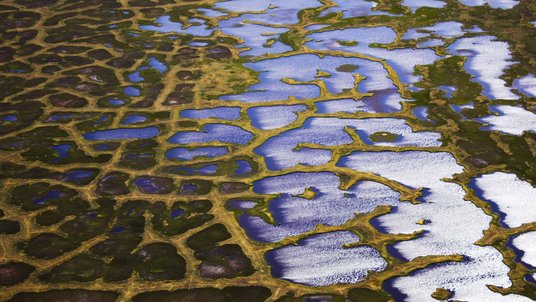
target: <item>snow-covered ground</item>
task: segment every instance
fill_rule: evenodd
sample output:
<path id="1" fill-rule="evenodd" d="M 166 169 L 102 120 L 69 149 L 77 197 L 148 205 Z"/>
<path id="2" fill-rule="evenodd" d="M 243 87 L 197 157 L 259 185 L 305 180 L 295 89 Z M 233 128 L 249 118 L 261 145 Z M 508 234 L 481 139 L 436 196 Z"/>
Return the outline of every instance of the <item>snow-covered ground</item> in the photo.
<path id="1" fill-rule="evenodd" d="M 464 38 L 456 40 L 448 49 L 452 54 L 468 57 L 464 67 L 471 74 L 475 77 L 474 81 L 482 85 L 484 89 L 483 95 L 491 99 L 497 99 L 516 100 L 520 97 L 511 92 L 510 88 L 506 87 L 506 82 L 500 78 L 506 68 L 514 64 L 510 51 L 508 47 L 508 43 L 496 40 L 494 36 L 477 36 L 479 37 Z"/>
<path id="2" fill-rule="evenodd" d="M 512 244 L 518 249 L 524 253 L 521 258 L 521 262 L 522 261 L 531 267 L 536 268 L 536 232 L 528 232 L 517 236 L 512 240 Z"/>
<path id="3" fill-rule="evenodd" d="M 461 3 L 470 6 L 481 6 L 487 4 L 488 4 L 493 8 L 506 9 L 510 9 L 517 5 L 519 2 L 519 0 L 459 0 Z"/>
<path id="4" fill-rule="evenodd" d="M 497 115 L 493 115 L 477 119 L 478 122 L 489 124 L 486 126 L 482 127 L 482 130 L 492 130 L 499 131 L 515 135 L 522 135 L 526 131 L 536 132 L 536 114 L 517 106 L 501 105 L 496 106 L 490 106 L 490 111 L 497 113 Z"/>
<path id="5" fill-rule="evenodd" d="M 382 271 L 387 264 L 378 251 L 369 246 L 360 246 L 344 249 L 343 244 L 358 242 L 359 238 L 356 234 L 346 231 L 339 231 L 330 233 L 316 234 L 300 241 L 297 246 L 289 245 L 270 251 L 266 255 L 266 259 L 272 267 L 272 274 L 277 277 L 312 286 L 321 286 L 342 283 L 355 283 L 365 278 L 369 271 Z"/>
<path id="6" fill-rule="evenodd" d="M 340 179 L 336 174 L 328 172 L 310 173 L 297 172 L 263 179 L 254 183 L 254 191 L 263 194 L 281 194 L 280 196 L 270 201 L 268 208 L 275 220 L 275 225 L 270 224 L 256 216 L 244 215 L 239 222 L 252 239 L 263 242 L 277 242 L 289 236 L 299 235 L 312 230 L 319 224 L 332 225 L 341 225 L 354 217 L 354 213 L 367 213 L 373 211 L 378 205 L 394 205 L 398 203 L 400 195 L 384 185 L 376 182 L 368 181 L 359 182 L 347 190 L 340 190 Z M 307 188 L 316 191 L 316 196 L 311 199 L 296 195 L 303 194 Z"/>
<path id="7" fill-rule="evenodd" d="M 301 128 L 291 129 L 267 140 L 260 146 L 255 149 L 255 153 L 263 156 L 270 170 L 280 170 L 292 167 L 298 164 L 313 165 L 326 164 L 331 158 L 331 151 L 327 150 L 307 148 L 295 149 L 300 143 L 306 143 L 324 146 L 335 146 L 353 143 L 353 138 L 344 130 L 352 128 L 365 144 L 377 146 L 388 146 L 392 147 L 403 146 L 429 147 L 441 145 L 439 133 L 431 132 L 413 132 L 403 119 L 385 118 L 354 119 L 322 118 L 312 117 L 306 120 Z M 377 132 L 387 132 L 397 135 L 397 139 L 391 142 L 374 142 L 368 136 Z"/>
<path id="8" fill-rule="evenodd" d="M 491 218 L 473 204 L 464 200 L 465 192 L 458 184 L 446 182 L 444 179 L 462 171 L 462 167 L 457 164 L 455 159 L 450 153 L 440 152 L 435 153 L 414 151 L 406 152 L 355 152 L 342 158 L 338 165 L 361 171 L 368 171 L 393 180 L 413 188 L 424 188 L 424 193 L 421 204 L 400 203 L 395 212 L 378 217 L 378 222 L 388 233 L 410 233 L 420 230 L 426 231 L 423 235 L 415 239 L 398 243 L 394 247 L 403 257 L 410 260 L 420 256 L 460 254 L 466 257 L 463 262 L 432 266 L 405 277 L 395 278 L 392 283 L 393 287 L 408 296 L 408 301 L 434 301 L 430 296 L 439 286 L 454 291 L 453 300 L 470 301 L 531 301 L 527 298 L 513 295 L 503 296 L 488 289 L 489 284 L 507 288 L 511 283 L 507 274 L 509 269 L 502 261 L 502 255 L 492 247 L 483 247 L 473 244 L 482 237 L 482 232 L 488 228 Z M 431 223 L 421 226 L 415 222 L 426 218 Z"/>
<path id="9" fill-rule="evenodd" d="M 497 206 L 499 212 L 502 213 L 502 221 L 506 226 L 514 228 L 522 225 L 522 224 L 536 221 L 536 189 L 529 183 L 520 179 L 514 174 L 499 172 L 482 175 L 475 179 L 473 184 L 478 194 L 485 200 L 492 203 Z"/>
<path id="10" fill-rule="evenodd" d="M 284 127 L 290 124 L 296 120 L 298 111 L 299 112 L 305 111 L 308 108 L 304 105 L 295 105 L 291 106 L 267 106 L 253 107 L 247 110 L 248 116 L 253 126 L 259 129 L 264 130 L 269 130 Z"/>

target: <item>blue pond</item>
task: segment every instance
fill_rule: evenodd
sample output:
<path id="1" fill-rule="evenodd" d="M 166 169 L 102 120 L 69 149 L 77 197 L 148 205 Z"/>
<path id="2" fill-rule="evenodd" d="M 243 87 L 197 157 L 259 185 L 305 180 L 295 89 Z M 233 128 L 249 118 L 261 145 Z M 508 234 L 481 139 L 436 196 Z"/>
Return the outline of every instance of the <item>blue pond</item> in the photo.
<path id="1" fill-rule="evenodd" d="M 57 159 L 56 157 L 53 161 L 54 163 L 58 163 L 63 159 L 68 157 L 68 152 L 71 148 L 72 146 L 68 144 L 63 144 L 59 145 L 51 146 L 51 149 L 57 152 Z"/>
<path id="2" fill-rule="evenodd" d="M 179 167 L 178 167 L 174 170 L 179 171 L 187 174 L 194 175 L 211 175 L 216 173 L 218 166 L 219 165 L 211 164 L 213 165 L 207 165 L 199 168 Z"/>
<path id="3" fill-rule="evenodd" d="M 65 181 L 77 184 L 83 184 L 94 179 L 97 174 L 98 174 L 98 170 L 96 169 L 74 169 L 66 172 L 61 178 L 64 182 Z"/>
<path id="4" fill-rule="evenodd" d="M 42 205 L 46 204 L 49 200 L 54 199 L 60 198 L 62 194 L 61 193 L 59 190 L 50 190 L 44 195 L 33 200 L 34 204 L 38 205 Z"/>
<path id="5" fill-rule="evenodd" d="M 185 212 L 185 210 L 181 209 L 176 209 L 178 210 L 173 210 L 171 213 L 171 218 L 175 218 L 180 216 L 184 214 Z"/>
<path id="6" fill-rule="evenodd" d="M 181 160 L 185 161 L 194 159 L 196 157 L 207 157 L 211 158 L 225 155 L 229 152 L 226 147 L 200 147 L 192 149 L 184 148 L 177 148 L 171 149 L 166 152 L 166 158 L 176 160 Z"/>
<path id="7" fill-rule="evenodd" d="M 168 193 L 169 189 L 158 184 L 156 180 L 154 178 L 150 177 L 139 177 L 134 180 L 134 185 L 143 192 L 147 194 L 161 194 Z"/>
<path id="8" fill-rule="evenodd" d="M 127 229 L 126 228 L 121 226 L 120 226 L 113 228 L 110 232 L 113 234 L 115 234 L 123 232 Z"/>
<path id="9" fill-rule="evenodd" d="M 163 73 L 167 71 L 168 69 L 166 65 L 157 59 L 152 57 L 150 58 L 149 59 L 149 66 L 154 69 L 160 71 L 158 72 Z"/>
<path id="10" fill-rule="evenodd" d="M 131 114 L 124 118 L 120 123 L 126 125 L 140 123 L 147 121 L 147 117 L 143 115 L 133 114 Z"/>
<path id="11" fill-rule="evenodd" d="M 236 120 L 240 117 L 240 113 L 241 107 L 216 107 L 218 108 L 200 109 L 190 109 L 184 110 L 180 112 L 180 117 L 184 118 L 197 119 L 202 119 L 213 118 L 225 120 Z"/>
<path id="12" fill-rule="evenodd" d="M 2 120 L 6 122 L 14 122 L 18 120 L 18 117 L 16 115 L 10 114 L 11 115 L 6 115 L 1 117 Z"/>
<path id="13" fill-rule="evenodd" d="M 114 140 L 137 139 L 146 139 L 156 137 L 159 133 L 158 127 L 154 127 L 138 128 L 122 128 L 105 130 L 101 130 L 87 133 L 83 135 L 86 140 Z"/>
<path id="14" fill-rule="evenodd" d="M 128 86 L 124 88 L 123 93 L 129 96 L 139 96 L 141 95 L 141 91 L 137 88 L 132 86 Z"/>
<path id="15" fill-rule="evenodd" d="M 149 69 L 149 68 L 154 69 L 160 72 L 161 74 L 167 71 L 168 69 L 166 65 L 158 60 L 158 59 L 151 57 L 149 60 L 148 64 L 145 65 L 139 68 L 134 72 L 128 76 L 129 80 L 130 81 L 136 83 L 143 82 L 144 80 L 140 73 L 141 71 Z"/>
<path id="16" fill-rule="evenodd" d="M 129 80 L 130 81 L 136 83 L 142 82 L 144 79 L 140 74 L 140 73 L 141 72 L 137 71 L 128 76 Z"/>
<path id="17" fill-rule="evenodd" d="M 179 132 L 172 136 L 168 141 L 174 144 L 204 143 L 213 142 L 217 142 L 239 144 L 246 144 L 253 138 L 253 134 L 239 127 L 235 126 L 219 124 L 207 124 L 199 131 L 189 131 Z"/>
<path id="18" fill-rule="evenodd" d="M 200 23 L 204 23 L 204 20 L 200 19 L 194 19 L 188 20 L 194 25 L 185 28 L 184 24 L 178 22 L 174 22 L 170 20 L 170 16 L 160 16 L 156 21 L 157 25 L 144 25 L 139 28 L 143 30 L 154 31 L 164 33 L 169 33 L 174 32 L 182 34 L 189 34 L 197 36 L 208 36 L 212 34 L 213 30 L 209 29 L 206 25 L 200 25 Z"/>
<path id="19" fill-rule="evenodd" d="M 250 173 L 252 170 L 251 166 L 249 162 L 244 160 L 237 160 L 236 163 L 238 165 L 238 169 L 236 171 L 236 175 L 242 175 Z"/>
<path id="20" fill-rule="evenodd" d="M 107 101 L 109 105 L 114 106 L 121 106 L 125 104 L 125 101 L 121 99 L 110 99 Z"/>

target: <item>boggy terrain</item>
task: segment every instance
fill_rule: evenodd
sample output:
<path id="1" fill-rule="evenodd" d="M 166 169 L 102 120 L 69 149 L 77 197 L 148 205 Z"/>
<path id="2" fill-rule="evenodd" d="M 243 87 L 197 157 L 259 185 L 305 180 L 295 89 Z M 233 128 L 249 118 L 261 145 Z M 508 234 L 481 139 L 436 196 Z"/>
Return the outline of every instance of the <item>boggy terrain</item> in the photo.
<path id="1" fill-rule="evenodd" d="M 284 301 L 536 301 L 536 2 L 527 0 L 298 0 L 4 0 L 0 6 L 0 301 Z"/>

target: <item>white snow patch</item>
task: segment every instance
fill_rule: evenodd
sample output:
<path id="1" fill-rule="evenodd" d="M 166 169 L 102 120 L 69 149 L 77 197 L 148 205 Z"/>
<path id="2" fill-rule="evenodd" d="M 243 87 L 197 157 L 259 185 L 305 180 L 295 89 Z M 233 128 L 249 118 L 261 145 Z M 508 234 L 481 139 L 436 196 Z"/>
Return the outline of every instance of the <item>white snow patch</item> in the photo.
<path id="1" fill-rule="evenodd" d="M 313 235 L 305 239 L 300 240 L 298 246 L 290 245 L 269 251 L 265 256 L 272 267 L 272 274 L 276 277 L 311 286 L 323 286 L 342 283 L 355 283 L 364 279 L 370 271 L 381 271 L 388 265 L 376 249 L 369 246 L 360 246 L 346 249 L 342 245 L 359 241 L 359 237 L 350 231 L 340 231 L 335 232 Z"/>
<path id="2" fill-rule="evenodd" d="M 253 134 L 237 126 L 221 124 L 206 124 L 198 131 L 182 131 L 178 132 L 168 139 L 168 142 L 172 144 L 180 144 L 203 143 L 216 142 L 238 144 L 245 145 L 253 138 Z"/>
<path id="3" fill-rule="evenodd" d="M 438 0 L 404 0 L 402 4 L 404 6 L 410 7 L 414 13 L 417 9 L 418 9 L 422 7 L 441 8 L 445 6 L 446 4 L 445 2 Z"/>
<path id="4" fill-rule="evenodd" d="M 257 128 L 262 130 L 266 130 L 275 129 L 287 126 L 296 120 L 298 111 L 299 112 L 305 111 L 308 108 L 304 105 L 295 105 L 291 106 L 275 106 L 257 107 L 253 107 L 247 110 L 248 117 L 251 121 L 252 125 Z"/>
<path id="5" fill-rule="evenodd" d="M 448 21 L 446 22 L 441 22 L 429 27 L 416 28 L 408 30 L 402 38 L 406 40 L 413 39 L 417 39 L 425 37 L 429 37 L 432 33 L 440 36 L 446 38 L 452 38 L 459 37 L 465 34 L 462 28 L 463 24 L 458 22 L 452 21 Z"/>
<path id="6" fill-rule="evenodd" d="M 277 242 L 287 237 L 301 234 L 313 230 L 318 224 L 331 225 L 341 225 L 354 217 L 354 213 L 368 213 L 374 210 L 378 205 L 394 205 L 399 203 L 400 194 L 382 184 L 371 181 L 360 181 L 347 190 L 340 190 L 341 181 L 336 174 L 329 172 L 308 173 L 298 172 L 278 176 L 265 178 L 254 183 L 254 192 L 264 194 L 281 194 L 270 201 L 268 208 L 274 218 L 275 225 L 264 222 L 260 217 L 247 215 L 241 217 L 240 223 L 250 238 L 262 242 Z M 303 193 L 308 188 L 315 191 L 317 195 L 311 199 L 307 199 L 298 195 Z"/>
<path id="7" fill-rule="evenodd" d="M 475 186 L 481 190 L 484 199 L 497 205 L 499 211 L 504 214 L 503 222 L 509 227 L 515 228 L 520 226 L 525 223 L 536 221 L 536 189 L 532 185 L 525 181 L 521 180 L 514 174 L 499 172 L 482 175 L 474 180 Z"/>
<path id="8" fill-rule="evenodd" d="M 247 67 L 259 72 L 259 83 L 249 86 L 245 93 L 238 95 L 227 95 L 219 98 L 223 100 L 238 100 L 248 102 L 258 102 L 280 100 L 285 100 L 292 96 L 298 99 L 314 98 L 319 96 L 319 87 L 309 82 L 319 80 L 323 80 L 330 92 L 335 94 L 342 93 L 344 89 L 356 89 L 354 74 L 358 73 L 366 78 L 360 83 L 358 88 L 360 92 L 373 92 L 396 88 L 390 79 L 382 64 L 363 59 L 328 56 L 322 58 L 311 54 L 303 54 L 293 56 L 270 59 L 243 64 Z M 354 65 L 359 67 L 356 72 L 344 72 L 336 70 L 343 65 Z M 319 70 L 329 73 L 331 77 L 316 77 Z M 290 79 L 304 83 L 296 84 L 289 84 L 282 81 L 284 79 Z"/>
<path id="9" fill-rule="evenodd" d="M 393 42 L 396 37 L 396 33 L 392 28 L 383 26 L 381 27 L 359 28 L 352 28 L 314 33 L 306 37 L 313 39 L 304 45 L 312 49 L 323 50 L 343 51 L 367 55 L 381 59 L 385 59 L 388 64 L 392 66 L 399 76 L 400 80 L 408 84 L 412 84 L 420 78 L 413 74 L 415 65 L 426 65 L 431 64 L 439 58 L 432 49 L 398 49 L 388 50 L 384 48 L 370 47 L 369 45 L 373 43 L 384 44 L 389 44 Z M 343 45 L 339 43 L 341 41 L 356 41 L 358 45 Z"/>
<path id="10" fill-rule="evenodd" d="M 489 4 L 492 8 L 509 9 L 513 8 L 515 6 L 519 3 L 519 0 L 461 0 L 459 1 L 465 5 L 472 6 L 481 6 L 485 4 Z"/>
<path id="11" fill-rule="evenodd" d="M 402 108 L 401 102 L 409 100 L 403 99 L 395 89 L 389 89 L 375 92 L 373 96 L 363 98 L 358 100 L 350 99 L 345 99 L 327 100 L 314 103 L 317 108 L 317 113 L 322 114 L 330 114 L 342 112 L 349 113 L 361 112 L 382 113 L 399 112 Z"/>
<path id="12" fill-rule="evenodd" d="M 243 13 L 251 13 L 240 16 L 240 18 L 258 22 L 276 24 L 292 24 L 298 22 L 298 18 L 297 13 L 304 8 L 311 8 L 318 7 L 323 4 L 316 0 L 294 0 L 290 1 L 286 0 L 232 0 L 234 1 L 215 2 L 214 8 Z"/>
<path id="13" fill-rule="evenodd" d="M 431 39 L 426 41 L 418 43 L 417 46 L 417 47 L 422 48 L 429 48 L 433 47 L 440 46 L 444 45 L 444 41 L 439 39 Z"/>
<path id="14" fill-rule="evenodd" d="M 526 76 L 515 80 L 514 81 L 514 85 L 512 86 L 524 94 L 530 97 L 536 97 L 536 78 L 534 75 L 530 74 Z"/>
<path id="15" fill-rule="evenodd" d="M 213 30 L 209 28 L 205 21 L 201 19 L 192 19 L 188 21 L 195 24 L 199 23 L 203 25 L 193 25 L 186 28 L 183 23 L 179 22 L 172 22 L 170 16 L 160 16 L 154 23 L 157 25 L 144 25 L 140 26 L 140 29 L 144 30 L 160 32 L 165 33 L 169 33 L 174 32 L 182 34 L 190 34 L 196 36 L 204 36 L 202 37 L 210 36 L 213 32 Z"/>
<path id="16" fill-rule="evenodd" d="M 237 120 L 240 116 L 241 107 L 216 107 L 215 108 L 193 109 L 188 109 L 182 110 L 178 115 L 183 118 L 198 119 L 209 119 L 213 118 L 215 119 L 230 120 Z"/>
<path id="17" fill-rule="evenodd" d="M 350 18 L 362 16 L 379 15 L 392 15 L 388 13 L 381 11 L 377 11 L 371 10 L 378 5 L 376 3 L 363 0 L 333 0 L 337 5 L 337 6 L 329 8 L 321 12 L 320 17 L 326 16 L 327 14 L 335 12 L 342 12 L 344 18 Z"/>
<path id="18" fill-rule="evenodd" d="M 509 90 L 505 81 L 499 78 L 505 69 L 514 64 L 511 60 L 511 54 L 508 48 L 508 43 L 495 40 L 495 37 L 489 36 L 477 36 L 479 37 L 463 38 L 458 40 L 447 48 L 453 54 L 468 57 L 464 67 L 469 73 L 475 76 L 475 81 L 483 86 L 484 90 L 484 95 L 490 99 L 516 100 L 520 98 Z"/>
<path id="19" fill-rule="evenodd" d="M 533 267 L 536 267 L 536 232 L 527 232 L 529 233 L 524 233 L 515 237 L 512 241 L 512 243 L 515 247 L 523 252 L 523 257 L 522 255 L 521 261 Z"/>
<path id="20" fill-rule="evenodd" d="M 406 146 L 429 147 L 440 146 L 441 133 L 432 132 L 415 132 L 407 125 L 403 119 L 387 118 L 348 119 L 330 118 L 319 118 L 313 117 L 306 120 L 302 127 L 289 130 L 269 139 L 254 150 L 256 154 L 264 156 L 268 169 L 273 170 L 283 170 L 299 164 L 310 165 L 319 165 L 327 163 L 331 158 L 331 150 L 304 147 L 297 149 L 298 144 L 303 143 L 325 146 L 334 146 L 354 143 L 352 138 L 344 129 L 353 129 L 363 142 L 369 145 L 396 147 Z M 370 140 L 369 136 L 377 132 L 388 132 L 398 135 L 398 139 L 392 142 L 375 142 Z"/>
<path id="21" fill-rule="evenodd" d="M 492 130 L 499 131 L 515 135 L 522 135 L 524 131 L 536 132 L 536 114 L 533 113 L 520 107 L 504 105 L 499 105 L 497 106 L 490 106 L 491 111 L 495 112 L 498 114 L 477 119 L 478 122 L 489 124 L 488 126 L 481 128 L 484 130 Z"/>
<path id="22" fill-rule="evenodd" d="M 402 256 L 410 260 L 420 256 L 431 255 L 445 255 L 460 254 L 467 257 L 463 262 L 432 266 L 405 277 L 394 278 L 392 286 L 408 296 L 407 301 L 433 301 L 430 296 L 438 286 L 454 290 L 454 300 L 471 301 L 531 301 L 527 298 L 514 295 L 503 296 L 488 289 L 486 285 L 494 285 L 507 288 L 511 283 L 507 274 L 509 269 L 502 261 L 502 255 L 492 247 L 483 247 L 473 244 L 482 237 L 482 232 L 488 228 L 491 218 L 473 204 L 464 200 L 465 193 L 460 185 L 444 181 L 445 178 L 451 178 L 454 174 L 462 172 L 463 168 L 457 164 L 455 159 L 450 153 L 438 152 L 408 151 L 404 152 L 355 152 L 341 159 L 338 165 L 361 171 L 371 172 L 413 188 L 424 188 L 424 193 L 421 204 L 400 203 L 393 212 L 378 218 L 379 224 L 389 233 L 410 233 L 420 230 L 427 232 L 415 239 L 398 243 L 394 246 Z M 427 218 L 431 223 L 424 225 L 419 225 L 414 222 Z"/>
<path id="23" fill-rule="evenodd" d="M 223 33 L 237 37 L 245 42 L 239 45 L 250 48 L 250 49 L 240 53 L 241 56 L 258 56 L 270 53 L 284 53 L 293 49 L 289 46 L 278 41 L 281 34 L 288 30 L 284 28 L 277 28 L 261 25 L 241 22 L 243 20 L 236 18 L 220 21 L 219 28 Z M 264 45 L 271 39 L 276 39 L 277 41 L 268 47 Z"/>

